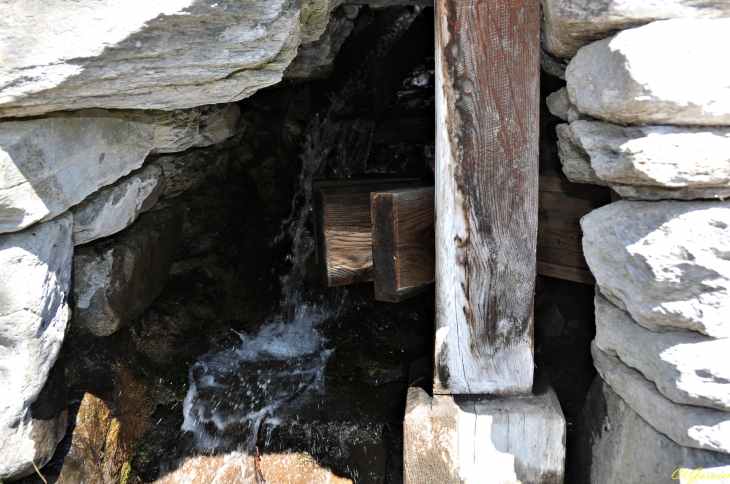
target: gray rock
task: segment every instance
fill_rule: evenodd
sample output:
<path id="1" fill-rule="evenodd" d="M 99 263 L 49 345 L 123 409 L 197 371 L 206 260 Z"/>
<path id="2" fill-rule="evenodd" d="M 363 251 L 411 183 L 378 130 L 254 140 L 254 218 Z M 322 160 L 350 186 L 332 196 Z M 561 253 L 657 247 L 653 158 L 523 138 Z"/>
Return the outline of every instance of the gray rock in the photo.
<path id="1" fill-rule="evenodd" d="M 566 71 L 567 85 L 571 100 L 581 112 L 610 122 L 627 124 L 730 125 L 730 66 L 721 60 L 730 56 L 730 18 L 709 20 L 678 19 L 661 21 L 621 32 L 611 38 L 595 42 L 581 49 L 571 62 Z"/>
<path id="2" fill-rule="evenodd" d="M 652 427 L 643 419 L 597 375 L 590 390 L 573 434 L 574 438 L 572 461 L 574 470 L 572 482 L 596 484 L 626 484 L 670 482 L 678 468 L 692 470 L 701 468 L 708 472 L 730 472 L 730 455 L 680 446 Z"/>
<path id="3" fill-rule="evenodd" d="M 96 336 L 107 336 L 114 333 L 147 308 L 152 301 L 161 293 L 167 277 L 182 228 L 182 211 L 176 206 L 142 214 L 133 225 L 113 237 L 76 247 L 74 255 L 75 286 L 74 293 L 78 311 L 78 323 L 80 328 Z"/>
<path id="4" fill-rule="evenodd" d="M 0 52 L 3 62 L 0 70 L 0 117 L 36 115 L 53 111 L 99 107 L 123 109 L 138 108 L 168 110 L 237 101 L 281 80 L 283 72 L 295 56 L 302 39 L 317 40 L 327 25 L 327 14 L 312 14 L 330 6 L 329 0 L 241 0 L 234 2 L 212 2 L 200 0 L 167 0 L 163 2 L 100 0 L 83 0 L 72 2 L 53 0 L 40 4 L 31 0 L 21 0 L 0 5 L 0 37 L 4 39 Z"/>
<path id="5" fill-rule="evenodd" d="M 730 352 L 730 338 L 713 339 L 695 332 L 683 330 L 663 332 L 650 331 L 637 324 L 627 313 L 623 312 L 597 292 L 595 299 L 596 329 L 596 346 L 606 354 L 617 356 L 627 365 L 638 370 L 649 380 L 655 383 L 660 392 L 675 403 L 703 406 L 726 411 L 730 410 L 730 367 L 727 363 L 727 356 Z"/>
<path id="6" fill-rule="evenodd" d="M 594 343 L 591 347 L 594 363 L 600 375 L 625 402 L 655 429 L 664 434 L 679 445 L 730 454 L 730 413 L 710 408 L 676 404 L 659 393 L 655 385 L 646 379 L 637 371 L 630 368 L 618 358 L 602 352 Z"/>
<path id="7" fill-rule="evenodd" d="M 584 121 L 578 120 L 570 124 L 572 138 L 590 157 L 590 163 L 599 178 L 613 184 L 681 188 L 685 187 L 696 188 L 718 187 L 726 189 L 730 188 L 730 128 L 700 128 L 665 126 L 626 127 L 597 121 Z"/>
<path id="8" fill-rule="evenodd" d="M 0 233 L 16 231 L 42 220 L 48 220 L 64 212 L 104 186 L 109 185 L 142 165 L 150 151 L 164 153 L 218 143 L 239 131 L 238 120 L 239 108 L 234 105 L 200 107 L 186 111 L 162 112 L 85 110 L 70 114 L 60 113 L 37 119 L 21 121 L 0 122 L 0 173 L 5 174 L 0 180 Z"/>
<path id="9" fill-rule="evenodd" d="M 559 90 L 547 96 L 546 101 L 550 113 L 566 121 L 568 120 L 568 113 L 569 109 L 572 105 L 566 88 L 564 87 Z"/>
<path id="10" fill-rule="evenodd" d="M 147 113 L 154 122 L 154 134 L 155 146 L 149 154 L 159 154 L 181 152 L 193 147 L 204 147 L 220 143 L 236 134 L 237 134 L 240 114 L 240 109 L 236 103 L 202 106 L 185 110 L 177 110 L 166 112 L 154 112 Z"/>
<path id="11" fill-rule="evenodd" d="M 565 451 L 565 420 L 554 392 L 545 381 L 532 396 L 492 398 L 474 395 L 435 395 L 431 398 L 422 388 L 409 388 L 404 421 L 404 484 L 437 483 L 442 484 L 484 482 L 484 476 L 489 476 L 489 482 L 558 484 L 563 482 Z"/>
<path id="12" fill-rule="evenodd" d="M 185 191 L 198 185 L 210 174 L 219 173 L 228 164 L 229 152 L 225 150 L 204 149 L 183 155 L 175 156 L 162 156 L 151 160 L 163 168 L 166 180 L 166 187 L 162 197 L 167 198 L 177 197 Z"/>
<path id="13" fill-rule="evenodd" d="M 730 16 L 730 4 L 721 0 L 632 0 L 628 1 L 616 0 L 542 0 L 543 12 L 545 20 L 545 36 L 548 50 L 559 57 L 572 58 L 579 48 L 593 41 L 607 37 L 618 31 L 648 23 L 659 19 L 680 18 L 718 18 Z"/>
<path id="14" fill-rule="evenodd" d="M 562 165 L 563 171 L 570 181 L 574 183 L 606 185 L 596 174 L 591 165 L 590 159 L 588 155 L 576 141 L 568 124 L 561 124 L 556 126 L 558 151 L 559 158 Z"/>
<path id="15" fill-rule="evenodd" d="M 730 252 L 730 203 L 715 201 L 701 201 L 683 202 L 667 201 L 651 202 L 622 200 L 597 209 L 582 218 L 581 223 L 583 231 L 583 249 L 586 260 L 602 292 L 608 300 L 629 313 L 637 323 L 652 331 L 665 331 L 675 329 L 688 329 L 718 338 L 730 337 L 730 327 L 727 323 L 727 316 L 730 309 L 730 263 L 727 256 Z"/>
<path id="16" fill-rule="evenodd" d="M 49 460 L 59 440 L 58 429 L 63 426 L 63 417 L 56 414 L 50 416 L 41 408 L 47 397 L 40 397 L 48 380 L 49 372 L 55 363 L 62 344 L 70 314 L 67 300 L 69 295 L 73 249 L 72 236 L 72 218 L 70 214 L 64 214 L 54 219 L 17 233 L 0 235 L 0 372 L 0 479 L 10 481 L 33 472 L 31 461 L 41 466 Z"/>
<path id="17" fill-rule="evenodd" d="M 304 40 L 300 46 L 297 55 L 284 72 L 284 79 L 311 80 L 324 78 L 330 75 L 334 67 L 334 60 L 346 38 L 350 34 L 354 27 L 353 19 L 359 10 L 356 6 L 348 6 L 336 11 L 331 15 L 326 29 L 319 37 L 312 40 Z"/>
<path id="18" fill-rule="evenodd" d="M 149 164 L 144 167 L 119 180 L 113 184 L 96 192 L 71 209 L 73 215 L 74 229 L 73 239 L 75 245 L 85 244 L 94 240 L 111 235 L 120 231 L 132 224 L 139 214 L 148 210 L 153 207 L 165 189 L 165 178 L 161 167 L 154 164 Z"/>
<path id="19" fill-rule="evenodd" d="M 650 200 L 654 201 L 663 200 L 683 200 L 722 199 L 730 198 L 730 188 L 663 188 L 646 186 L 616 185 L 611 184 L 610 187 L 623 198 L 631 200 Z"/>

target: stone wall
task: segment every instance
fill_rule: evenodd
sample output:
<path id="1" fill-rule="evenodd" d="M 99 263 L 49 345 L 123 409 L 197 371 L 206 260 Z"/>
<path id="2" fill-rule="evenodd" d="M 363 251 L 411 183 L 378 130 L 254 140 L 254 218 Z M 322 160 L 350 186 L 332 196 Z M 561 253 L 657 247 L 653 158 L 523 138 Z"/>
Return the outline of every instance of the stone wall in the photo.
<path id="1" fill-rule="evenodd" d="M 730 203 L 723 200 L 730 195 L 730 66 L 724 61 L 730 54 L 730 8 L 726 2 L 683 0 L 644 2 L 543 0 L 544 22 L 543 48 L 554 64 L 568 64 L 564 74 L 567 86 L 547 99 L 552 112 L 569 123 L 558 126 L 559 150 L 564 173 L 573 181 L 611 186 L 617 201 L 582 218 L 584 255 L 597 281 L 595 303 L 597 333 L 591 352 L 599 375 L 584 410 L 581 456 L 577 456 L 575 480 L 586 483 L 663 482 L 672 479 L 690 483 L 692 472 L 674 470 L 704 468 L 704 474 L 730 473 L 730 369 L 725 359 L 730 347 Z"/>
<path id="2" fill-rule="evenodd" d="M 299 81 L 326 76 L 341 45 L 352 29 L 359 6 L 340 6 L 341 0 L 245 0 L 215 3 L 196 0 L 39 2 L 23 0 L 0 5 L 0 58 L 0 216 L 0 389 L 0 481 L 11 482 L 30 474 L 47 463 L 66 430 L 67 411 L 63 368 L 55 364 L 69 327 L 93 336 L 109 336 L 145 310 L 163 287 L 182 228 L 182 214 L 174 198 L 226 164 L 227 148 L 245 130 L 235 102 L 286 78 Z"/>

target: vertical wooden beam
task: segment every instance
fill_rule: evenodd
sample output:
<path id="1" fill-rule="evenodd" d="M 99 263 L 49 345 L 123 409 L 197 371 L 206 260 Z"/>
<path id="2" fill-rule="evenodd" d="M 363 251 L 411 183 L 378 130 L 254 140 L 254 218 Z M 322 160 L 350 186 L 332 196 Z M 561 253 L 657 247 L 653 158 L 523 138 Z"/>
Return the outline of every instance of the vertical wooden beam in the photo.
<path id="1" fill-rule="evenodd" d="M 539 0 L 436 0 L 436 107 L 437 125 L 436 148 L 436 355 L 434 393 L 513 395 L 530 393 L 533 377 L 533 299 L 538 203 L 539 43 L 540 21 Z"/>

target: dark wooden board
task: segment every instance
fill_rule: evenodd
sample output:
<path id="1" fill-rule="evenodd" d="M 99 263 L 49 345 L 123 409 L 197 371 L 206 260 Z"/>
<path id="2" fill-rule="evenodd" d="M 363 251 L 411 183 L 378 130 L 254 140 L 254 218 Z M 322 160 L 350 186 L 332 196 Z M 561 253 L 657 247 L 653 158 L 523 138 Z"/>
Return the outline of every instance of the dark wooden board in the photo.
<path id="1" fill-rule="evenodd" d="M 372 227 L 370 207 L 370 192 L 381 189 L 413 185 L 418 181 L 398 181 L 376 182 L 343 185 L 335 184 L 313 188 L 316 240 L 321 282 L 328 287 L 373 281 L 372 254 Z"/>
<path id="2" fill-rule="evenodd" d="M 538 185 L 540 17 L 539 0 L 436 0 L 436 108 L 437 116 L 436 159 L 436 334 L 434 394 L 455 394 L 523 395 L 531 392 L 533 376 L 533 306 L 538 216 Z"/>
<path id="3" fill-rule="evenodd" d="M 373 234 L 372 243 L 375 298 L 382 301 L 399 302 L 425 291 L 434 280 L 435 269 L 434 200 L 434 186 L 395 189 L 371 193 L 371 214 Z"/>
<path id="4" fill-rule="evenodd" d="M 539 179 L 539 205 L 537 255 L 537 274 L 554 277 L 590 284 L 595 283 L 584 257 L 582 249 L 582 233 L 579 221 L 583 216 L 598 208 L 611 202 L 610 190 L 606 187 L 572 183 L 563 177 L 556 175 L 542 175 Z"/>

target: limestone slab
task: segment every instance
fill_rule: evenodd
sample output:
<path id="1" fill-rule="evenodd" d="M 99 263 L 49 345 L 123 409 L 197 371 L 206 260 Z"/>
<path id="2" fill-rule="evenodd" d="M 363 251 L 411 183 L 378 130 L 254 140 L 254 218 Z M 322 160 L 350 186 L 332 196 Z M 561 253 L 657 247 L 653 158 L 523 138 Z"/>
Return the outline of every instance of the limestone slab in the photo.
<path id="1" fill-rule="evenodd" d="M 648 186 L 667 188 L 701 188 L 716 187 L 730 189 L 730 129 L 709 127 L 641 126 L 622 126 L 596 121 L 577 120 L 570 124 L 572 139 L 589 155 L 591 165 L 600 179 L 613 184 Z"/>
<path id="2" fill-rule="evenodd" d="M 566 70 L 567 87 L 572 101 L 580 112 L 608 121 L 620 124 L 653 124 L 730 126 L 730 64 L 724 61 L 730 54 L 730 18 L 709 20 L 679 19 L 659 21 L 640 27 L 623 31 L 608 39 L 598 41 L 584 47 L 577 53 Z"/>
<path id="3" fill-rule="evenodd" d="M 623 198 L 631 200 L 650 200 L 654 201 L 663 200 L 687 200 L 720 199 L 722 200 L 730 198 L 730 188 L 665 188 L 645 186 L 610 184 L 610 187 Z"/>
<path id="4" fill-rule="evenodd" d="M 554 392 L 547 387 L 537 396 L 494 398 L 475 396 L 457 396 L 437 395 L 430 397 L 421 388 L 409 388 L 404 423 L 404 483 L 409 484 L 436 482 L 444 484 L 455 483 L 516 483 L 523 482 L 553 484 L 563 483 L 565 450 L 565 421 Z"/>
<path id="5" fill-rule="evenodd" d="M 326 29 L 330 0 L 241 0 L 234 2 L 212 2 L 200 0 L 165 0 L 157 2 L 142 0 L 84 0 L 73 2 L 55 0 L 39 3 L 32 0 L 21 0 L 0 4 L 0 37 L 4 39 L 0 52 L 3 62 L 0 70 L 0 117 L 36 115 L 53 111 L 100 107 L 122 109 L 152 109 L 169 110 L 236 101 L 281 80 L 283 72 L 295 56 L 302 40 L 317 39 Z"/>
<path id="6" fill-rule="evenodd" d="M 597 209 L 582 218 L 581 223 L 583 231 L 583 252 L 600 289 L 609 301 L 630 314 L 637 323 L 652 331 L 665 331 L 675 329 L 689 329 L 717 338 L 730 337 L 730 327 L 726 321 L 730 310 L 730 261 L 727 256 L 730 252 L 730 203 L 718 201 L 697 201 L 687 202 L 667 201 L 651 202 L 622 200 Z"/>
<path id="7" fill-rule="evenodd" d="M 730 454 L 730 412 L 690 405 L 682 405 L 672 402 L 661 394 L 653 383 L 644 378 L 641 373 L 629 367 L 618 358 L 604 353 L 593 343 L 591 347 L 594 363 L 600 375 L 625 402 L 654 428 L 667 436 L 676 443 L 683 446 Z"/>
<path id="8" fill-rule="evenodd" d="M 596 346 L 607 354 L 618 357 L 627 365 L 638 370 L 649 380 L 655 383 L 659 392 L 676 403 L 703 406 L 720 410 L 730 411 L 730 367 L 727 363 L 727 357 L 730 353 L 730 338 L 714 339 L 692 331 L 683 330 L 663 332 L 650 331 L 637 324 L 631 317 L 597 293 L 595 299 L 596 329 Z"/>
<path id="9" fill-rule="evenodd" d="M 46 423 L 36 422 L 33 416 L 32 406 L 42 392 L 61 347 L 70 315 L 68 304 L 73 249 L 72 236 L 72 215 L 65 214 L 20 232 L 0 235 L 0 389 L 0 479 L 9 480 L 33 472 L 31 459 L 41 466 L 49 460 L 60 438 L 55 430 L 59 424 L 58 418 L 48 418 Z"/>
<path id="10" fill-rule="evenodd" d="M 651 426 L 634 411 L 601 377 L 597 376 L 588 393 L 584 407 L 574 429 L 574 453 L 571 457 L 574 467 L 572 482 L 599 484 L 626 484 L 671 482 L 674 476 L 677 483 L 688 484 L 690 479 L 682 479 L 681 471 L 674 475 L 678 469 L 693 470 L 701 467 L 706 472 L 730 472 L 730 455 L 721 453 L 680 446 Z"/>
<path id="11" fill-rule="evenodd" d="M 682 18 L 717 18 L 730 16 L 730 4 L 721 0 L 632 0 L 628 1 L 616 0 L 542 0 L 545 23 L 545 40 L 548 50 L 559 57 L 570 58 L 583 46 L 593 41 L 607 37 L 618 31 L 642 25 L 659 19 Z"/>
<path id="12" fill-rule="evenodd" d="M 201 106 L 189 109 L 179 109 L 171 111 L 154 111 L 146 114 L 154 124 L 154 147 L 149 154 L 159 154 L 181 152 L 193 147 L 204 147 L 219 143 L 231 137 L 237 133 L 240 114 L 240 109 L 237 104 L 229 103 L 216 105 Z"/>
<path id="13" fill-rule="evenodd" d="M 107 336 L 114 333 L 147 308 L 163 289 L 182 228 L 182 212 L 176 205 L 164 209 L 145 213 L 130 227 L 112 237 L 76 247 L 74 254 L 74 265 L 75 279 L 74 294 L 78 312 L 77 318 L 80 329 L 96 336 Z"/>
<path id="14" fill-rule="evenodd" d="M 591 160 L 588 154 L 578 143 L 573 134 L 569 124 L 561 124 L 556 126 L 557 137 L 558 155 L 561 162 L 563 171 L 570 181 L 574 183 L 606 185 L 606 183 L 598 177 L 591 164 Z"/>
<path id="15" fill-rule="evenodd" d="M 161 167 L 154 164 L 147 164 L 142 168 L 89 196 L 82 202 L 71 209 L 74 223 L 73 236 L 75 245 L 80 245 L 117 233 L 132 224 L 139 214 L 152 208 L 165 189 L 165 178 Z"/>

